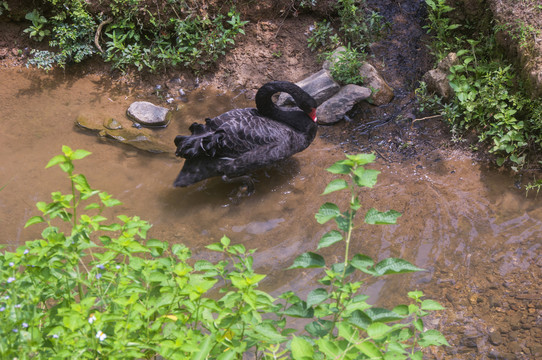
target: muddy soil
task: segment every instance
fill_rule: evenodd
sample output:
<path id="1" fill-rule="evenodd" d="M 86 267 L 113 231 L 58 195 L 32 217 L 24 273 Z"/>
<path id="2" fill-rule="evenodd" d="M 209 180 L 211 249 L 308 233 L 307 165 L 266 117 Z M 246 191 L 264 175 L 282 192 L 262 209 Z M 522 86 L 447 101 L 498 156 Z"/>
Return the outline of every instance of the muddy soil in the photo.
<path id="1" fill-rule="evenodd" d="M 429 283 L 419 282 L 425 293 L 445 306 L 446 310 L 429 320 L 431 326 L 436 327 L 446 335 L 453 347 L 431 350 L 434 357 L 440 359 L 542 359 L 542 245 L 540 239 L 541 223 L 532 219 L 541 217 L 539 208 L 532 206 L 524 209 L 525 217 L 508 226 L 523 228 L 521 240 L 501 234 L 494 239 L 492 232 L 506 221 L 506 207 L 522 208 L 521 200 L 515 197 L 502 202 L 502 212 L 480 243 L 469 244 L 469 250 L 457 249 L 465 257 L 451 256 L 438 263 L 424 265 L 432 268 L 435 274 Z M 443 174 L 461 170 L 453 168 L 440 168 L 443 160 L 468 159 L 484 161 L 468 151 L 467 145 L 452 143 L 446 125 L 433 118 L 423 120 L 426 114 L 417 113 L 413 92 L 421 76 L 435 64 L 426 49 L 427 38 L 423 28 L 424 8 L 418 0 L 388 1 L 367 1 L 383 14 L 391 26 L 390 33 L 381 41 L 373 45 L 370 61 L 396 91 L 392 104 L 378 108 L 368 104 L 361 105 L 350 114 L 352 120 L 333 127 L 320 127 L 319 134 L 322 139 L 350 152 L 375 151 L 383 164 L 400 164 L 418 170 L 428 166 Z M 251 21 L 236 48 L 228 53 L 212 71 L 198 78 L 178 70 L 156 75 L 112 72 L 97 58 L 64 70 L 55 70 L 54 76 L 65 77 L 99 76 L 107 92 L 113 89 L 152 98 L 165 105 L 166 94 L 155 95 L 156 84 L 166 89 L 171 79 L 180 79 L 183 88 L 210 87 L 225 91 L 233 91 L 250 99 L 261 84 L 271 80 L 299 81 L 320 68 L 315 56 L 306 47 L 306 34 L 310 25 L 326 12 L 315 13 L 297 12 L 284 1 L 281 6 L 259 6 L 244 10 Z M 0 78 L 3 68 L 23 67 L 31 44 L 23 30 L 27 24 L 12 22 L 0 22 Z M 471 254 L 483 254 L 490 251 L 485 267 L 477 267 L 475 272 L 470 270 Z M 515 174 L 504 174 L 503 179 L 513 178 Z M 427 213 L 423 209 L 403 209 Z M 481 167 L 490 168 L 488 164 L 481 162 Z M 458 222 L 457 227 L 468 226 Z"/>

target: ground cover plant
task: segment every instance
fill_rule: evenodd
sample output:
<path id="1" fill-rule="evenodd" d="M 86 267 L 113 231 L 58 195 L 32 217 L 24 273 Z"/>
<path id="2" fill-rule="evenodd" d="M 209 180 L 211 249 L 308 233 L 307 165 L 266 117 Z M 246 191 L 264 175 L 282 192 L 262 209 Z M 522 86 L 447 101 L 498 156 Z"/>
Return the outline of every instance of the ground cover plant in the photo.
<path id="1" fill-rule="evenodd" d="M 243 27 L 248 22 L 241 19 L 232 2 L 223 2 L 216 7 L 201 6 L 199 1 L 174 1 L 166 0 L 154 3 L 140 0 L 112 0 L 98 5 L 79 0 L 47 0 L 26 16 L 33 23 L 25 30 L 30 37 L 38 41 L 47 40 L 52 50 L 34 50 L 28 64 L 47 70 L 56 65 L 64 66 L 68 63 L 77 63 L 95 54 L 99 54 L 115 68 L 125 70 L 131 67 L 152 72 L 172 66 L 182 66 L 196 72 L 202 71 L 211 65 L 233 45 L 237 36 L 244 33 Z M 97 10 L 91 11 L 91 6 L 102 6 Z"/>
<path id="2" fill-rule="evenodd" d="M 542 148 L 542 101 L 538 98 L 533 98 L 512 63 L 508 62 L 498 47 L 495 38 L 497 32 L 506 31 L 512 38 L 517 39 L 522 47 L 528 47 L 534 29 L 503 24 L 486 25 L 490 22 L 481 21 L 476 24 L 454 24 L 449 16 L 453 12 L 453 8 L 447 5 L 445 0 L 426 0 L 428 7 L 428 31 L 435 37 L 431 47 L 438 62 L 451 52 L 455 52 L 460 60 L 450 68 L 449 82 L 455 94 L 451 101 L 445 103 L 439 98 L 427 93 L 423 83 L 418 92 L 418 97 L 424 108 L 430 108 L 440 113 L 451 126 L 456 138 L 469 131 L 475 131 L 481 144 L 487 145 L 489 152 L 495 154 L 497 165 L 509 164 L 515 171 L 538 159 L 536 155 Z"/>
<path id="3" fill-rule="evenodd" d="M 363 254 L 350 255 L 349 248 L 357 214 L 361 208 L 360 191 L 375 186 L 378 172 L 364 167 L 375 159 L 373 155 L 351 155 L 327 169 L 338 177 L 325 188 L 324 195 L 338 191 L 349 191 L 351 200 L 344 211 L 332 202 L 325 202 L 315 216 L 319 224 L 334 220 L 338 228 L 323 235 L 317 248 L 344 245 L 344 259 L 337 264 L 328 264 L 322 255 L 312 252 L 299 255 L 288 271 L 294 273 L 299 269 L 322 269 L 319 284 L 304 300 L 292 291 L 274 297 L 257 288 L 266 275 L 256 273 L 252 255 L 254 251 L 233 243 L 225 236 L 217 243 L 208 245 L 208 249 L 222 253 L 224 259 L 214 263 L 203 259 L 194 259 L 186 246 L 147 238 L 151 225 L 137 216 L 120 215 L 114 223 L 103 215 L 103 210 L 121 203 L 108 193 L 91 188 L 84 175 L 75 173 L 74 162 L 89 155 L 85 150 L 74 150 L 64 146 L 63 153 L 52 158 L 46 167 L 57 166 L 67 174 L 69 193 L 53 192 L 51 202 L 37 202 L 37 208 L 42 214 L 30 218 L 25 226 L 42 226 L 41 239 L 26 242 L 15 251 L 1 251 L 0 258 L 0 358 L 37 359 L 66 358 L 149 359 L 159 355 L 168 359 L 241 359 L 247 352 L 259 359 L 318 359 L 333 358 L 356 359 L 422 359 L 424 348 L 448 344 L 439 331 L 425 328 L 423 318 L 433 311 L 443 309 L 436 301 L 422 299 L 423 293 L 416 290 L 407 294 L 412 303 L 389 310 L 370 306 L 361 290 L 366 279 L 421 270 L 405 260 L 390 257 L 377 262 Z M 400 214 L 392 210 L 384 212 L 369 208 L 364 219 L 365 224 L 393 224 Z M 309 319 L 304 330 L 290 328 L 288 318 Z"/>

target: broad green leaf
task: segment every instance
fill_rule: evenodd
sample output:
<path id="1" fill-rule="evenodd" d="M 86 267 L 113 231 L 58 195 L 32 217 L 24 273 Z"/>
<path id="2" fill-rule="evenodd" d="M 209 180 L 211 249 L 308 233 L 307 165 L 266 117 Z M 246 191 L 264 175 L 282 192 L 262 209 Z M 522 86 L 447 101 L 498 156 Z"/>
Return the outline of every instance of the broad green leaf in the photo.
<path id="1" fill-rule="evenodd" d="M 374 162 L 376 157 L 374 154 L 362 154 L 348 155 L 347 153 L 346 157 L 351 160 L 355 162 L 358 166 L 369 164 Z"/>
<path id="2" fill-rule="evenodd" d="M 350 262 L 350 266 L 351 265 L 357 269 L 369 274 L 373 274 L 375 273 L 373 269 L 372 268 L 374 264 L 374 263 L 373 259 L 366 255 L 362 254 L 356 254 L 352 259 Z"/>
<path id="3" fill-rule="evenodd" d="M 358 167 L 354 172 L 354 180 L 357 185 L 361 187 L 366 187 L 373 188 L 377 181 L 377 177 L 380 171 L 369 169 L 365 169 L 362 167 Z"/>
<path id="4" fill-rule="evenodd" d="M 319 242 L 317 249 L 319 249 L 324 248 L 330 246 L 339 241 L 343 240 L 343 236 L 340 232 L 336 230 L 333 230 L 323 235 Z"/>
<path id="5" fill-rule="evenodd" d="M 24 228 L 25 228 L 34 224 L 45 222 L 45 220 L 40 216 L 33 216 L 28 220 L 24 226 Z"/>
<path id="6" fill-rule="evenodd" d="M 394 210 L 390 210 L 386 212 L 380 212 L 374 208 L 370 208 L 366 214 L 365 219 L 366 224 L 375 224 L 379 225 L 390 224 L 395 224 L 398 217 L 400 217 L 402 214 Z"/>
<path id="7" fill-rule="evenodd" d="M 341 214 L 339 209 L 337 205 L 333 203 L 327 202 L 320 207 L 320 208 L 317 214 L 315 214 L 315 217 L 318 222 L 318 223 L 323 224 L 332 219 L 335 218 Z"/>
<path id="8" fill-rule="evenodd" d="M 342 160 L 337 162 L 330 167 L 326 169 L 329 173 L 330 172 L 334 174 L 349 174 L 352 167 L 352 166 L 348 164 L 349 163 L 343 160 Z"/>
<path id="9" fill-rule="evenodd" d="M 58 155 L 56 156 L 55 156 L 50 160 L 46 166 L 46 168 L 48 168 L 58 164 L 63 163 L 66 161 L 66 157 L 63 155 Z"/>
<path id="10" fill-rule="evenodd" d="M 445 338 L 439 331 L 435 330 L 428 330 L 420 335 L 419 344 L 424 347 L 433 346 L 431 345 L 441 346 L 443 345 L 450 346 L 446 339 Z"/>
<path id="11" fill-rule="evenodd" d="M 91 154 L 92 153 L 83 149 L 78 149 L 72 153 L 71 158 L 72 159 L 74 160 L 81 159 Z"/>
<path id="12" fill-rule="evenodd" d="M 312 252 L 308 252 L 300 255 L 295 259 L 293 265 L 287 269 L 302 268 L 320 268 L 325 266 L 325 262 L 324 258 L 320 255 Z"/>
<path id="13" fill-rule="evenodd" d="M 389 345 L 388 348 L 388 350 L 383 355 L 383 359 L 386 360 L 404 360 L 408 359 L 408 356 L 403 353 L 389 349 Z"/>
<path id="14" fill-rule="evenodd" d="M 375 276 L 379 276 L 391 274 L 406 273 L 411 272 L 424 271 L 424 269 L 419 268 L 413 265 L 409 262 L 403 259 L 397 258 L 386 258 L 374 266 Z"/>
<path id="15" fill-rule="evenodd" d="M 348 189 L 348 184 L 346 180 L 342 179 L 334 179 L 327 185 L 322 195 L 324 195 L 337 191 L 345 189 Z"/>
<path id="16" fill-rule="evenodd" d="M 387 309 L 374 307 L 366 310 L 365 309 L 365 314 L 368 315 L 373 322 L 388 322 L 400 320 L 404 318 L 404 317 L 394 312 Z"/>
<path id="17" fill-rule="evenodd" d="M 270 342 L 277 343 L 283 342 L 287 340 L 287 338 L 279 333 L 272 325 L 268 324 L 260 324 L 255 326 L 254 331 L 259 334 L 265 336 L 266 340 Z"/>
<path id="18" fill-rule="evenodd" d="M 203 341 L 199 344 L 199 348 L 200 350 L 194 355 L 192 359 L 195 360 L 203 360 L 208 358 L 208 355 L 215 343 L 213 335 L 207 335 L 209 336 L 205 336 Z"/>
<path id="19" fill-rule="evenodd" d="M 307 296 L 307 304 L 309 307 L 315 305 L 319 304 L 329 298 L 329 294 L 328 293 L 325 289 L 321 288 L 319 288 L 312 290 Z"/>
<path id="20" fill-rule="evenodd" d="M 382 354 L 378 348 L 375 344 L 369 341 L 366 341 L 362 343 L 357 345 L 356 344 L 356 348 L 371 359 L 383 359 Z"/>
<path id="21" fill-rule="evenodd" d="M 348 319 L 348 322 L 362 329 L 366 330 L 369 325 L 372 324 L 372 320 L 365 312 L 360 310 L 355 310 Z"/>
<path id="22" fill-rule="evenodd" d="M 392 331 L 391 327 L 383 323 L 379 322 L 375 322 L 370 325 L 369 325 L 367 329 L 367 333 L 371 338 L 376 339 L 380 339 L 384 337 Z"/>
<path id="23" fill-rule="evenodd" d="M 423 300 L 421 304 L 421 309 L 427 311 L 432 311 L 443 310 L 445 309 L 441 304 L 436 301 L 429 299 L 425 300 Z"/>
<path id="24" fill-rule="evenodd" d="M 333 359 L 338 358 L 339 355 L 341 351 L 338 347 L 335 342 L 330 341 L 326 339 L 321 338 L 316 340 L 316 344 L 318 345 L 319 350 L 327 356 L 327 358 Z"/>
<path id="25" fill-rule="evenodd" d="M 292 355 L 293 359 L 312 359 L 314 354 L 314 350 L 313 345 L 303 338 L 299 337 L 294 337 L 292 341 L 290 347 L 291 345 Z"/>
<path id="26" fill-rule="evenodd" d="M 311 318 L 314 316 L 314 312 L 313 308 L 307 306 L 307 305 L 304 301 L 300 301 L 300 302 L 294 304 L 284 311 L 284 315 L 285 314 L 292 317 L 303 318 Z"/>
<path id="27" fill-rule="evenodd" d="M 334 324 L 332 321 L 321 319 L 316 320 L 310 323 L 305 326 L 305 330 L 311 335 L 315 337 L 323 337 L 329 333 L 334 328 Z"/>

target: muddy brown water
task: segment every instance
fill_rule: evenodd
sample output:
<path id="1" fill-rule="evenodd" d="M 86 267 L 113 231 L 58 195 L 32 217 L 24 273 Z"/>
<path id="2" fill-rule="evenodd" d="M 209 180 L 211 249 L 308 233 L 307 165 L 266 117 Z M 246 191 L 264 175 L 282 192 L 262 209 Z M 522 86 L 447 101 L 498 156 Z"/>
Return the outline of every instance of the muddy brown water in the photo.
<path id="1" fill-rule="evenodd" d="M 69 192 L 67 180 L 58 168 L 45 169 L 48 159 L 60 153 L 62 145 L 89 150 L 93 155 L 76 162 L 76 171 L 85 174 L 93 187 L 111 193 L 124 203 L 107 214 L 110 219 L 119 214 L 138 215 L 153 224 L 149 237 L 188 245 L 198 258 L 217 259 L 217 254 L 206 251 L 204 247 L 225 235 L 249 248 L 258 248 L 255 258 L 257 271 L 271 274 L 262 286 L 275 293 L 292 289 L 306 294 L 318 275 L 317 271 L 284 270 L 299 253 L 315 250 L 319 238 L 333 227 L 317 225 L 313 216 L 323 202 L 332 201 L 345 206 L 347 199 L 344 194 L 320 195 L 332 176 L 323 169 L 344 156 L 343 148 L 327 136 L 319 136 L 310 148 L 275 167 L 256 173 L 256 194 L 239 200 L 234 197 L 236 186 L 212 179 L 187 188 L 173 188 L 172 184 L 183 162 L 171 154 L 150 154 L 77 129 L 73 122 L 79 114 L 121 118 L 130 102 L 139 99 L 137 94 L 109 88 L 107 79 L 91 76 L 74 79 L 60 75 L 53 76 L 30 70 L 1 70 L 0 93 L 0 186 L 6 185 L 0 193 L 0 213 L 1 241 L 11 249 L 39 236 L 40 226 L 22 229 L 28 218 L 38 214 L 34 203 L 49 200 L 51 191 Z M 474 321 L 477 307 L 496 291 L 498 301 L 486 311 L 497 314 L 518 309 L 518 321 L 540 323 L 540 292 L 542 221 L 541 199 L 516 188 L 514 177 L 490 169 L 459 150 L 437 147 L 420 155 L 398 162 L 381 158 L 370 167 L 382 171 L 375 189 L 361 193 L 362 204 L 382 210 L 394 209 L 404 213 L 395 226 L 362 226 L 355 234 L 352 253 L 361 252 L 378 259 L 392 256 L 404 258 L 429 271 L 370 282 L 367 290 L 372 303 L 389 305 L 407 300 L 404 295 L 407 290 L 420 289 L 454 310 L 433 319 L 432 326 L 453 328 L 469 322 L 475 341 L 475 351 L 490 351 L 493 344 L 487 340 L 491 328 L 498 328 L 505 340 L 514 329 L 490 319 Z M 167 129 L 155 130 L 160 138 L 173 147 L 173 136 L 185 132 L 190 123 L 235 107 L 251 106 L 252 102 L 237 94 L 221 94 L 211 88 L 190 94 L 188 102 L 177 102 L 181 107 Z M 328 260 L 340 261 L 344 251 L 339 246 L 323 250 Z M 339 124 L 334 129 L 320 128 L 320 135 L 335 131 L 335 139 L 349 125 Z M 461 344 L 462 334 L 448 334 L 450 341 L 469 350 L 469 344 Z M 523 336 L 540 336 L 536 331 Z"/>

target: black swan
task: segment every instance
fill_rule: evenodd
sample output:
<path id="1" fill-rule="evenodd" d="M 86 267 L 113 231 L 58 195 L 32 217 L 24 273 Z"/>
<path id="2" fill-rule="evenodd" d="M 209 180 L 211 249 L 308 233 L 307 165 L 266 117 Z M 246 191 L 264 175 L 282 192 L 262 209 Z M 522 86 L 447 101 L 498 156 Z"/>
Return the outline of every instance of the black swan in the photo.
<path id="1" fill-rule="evenodd" d="M 298 86 L 290 82 L 278 81 L 265 83 L 258 91 L 255 98 L 257 109 L 249 108 L 232 110 L 211 119 L 207 117 L 205 124 L 193 123 L 189 128 L 191 135 L 185 136 L 178 135 L 174 141 L 177 148 L 175 155 L 186 159 L 182 169 L 174 182 L 175 187 L 184 187 L 208 178 L 219 176 L 225 181 L 230 182 L 234 178 L 244 179 L 250 192 L 253 192 L 253 184 L 247 173 L 286 158 L 307 148 L 315 137 L 317 131 L 316 116 L 317 103 L 313 98 Z M 272 100 L 272 95 L 278 92 L 285 92 L 291 95 L 302 111 L 281 109 Z"/>

